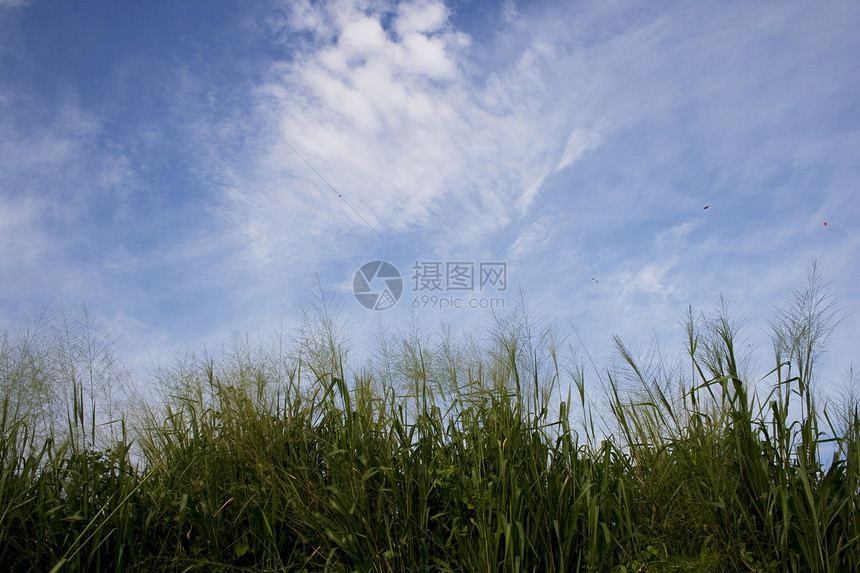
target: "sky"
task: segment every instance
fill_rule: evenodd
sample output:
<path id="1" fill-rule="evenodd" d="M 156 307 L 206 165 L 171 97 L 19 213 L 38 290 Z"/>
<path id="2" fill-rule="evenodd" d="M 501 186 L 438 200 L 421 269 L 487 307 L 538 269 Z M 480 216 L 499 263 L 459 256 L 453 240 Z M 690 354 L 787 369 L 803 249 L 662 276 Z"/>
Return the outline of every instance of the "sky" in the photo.
<path id="1" fill-rule="evenodd" d="M 447 323 L 462 331 L 482 327 L 493 313 L 487 308 L 438 309 L 440 304 L 511 307 L 523 299 L 539 314 L 600 347 L 609 347 L 615 334 L 627 340 L 663 339 L 680 346 L 685 338 L 679 322 L 688 308 L 710 310 L 722 294 L 747 322 L 744 335 L 766 350 L 768 318 L 805 279 L 814 260 L 847 319 L 838 324 L 823 365 L 833 379 L 859 359 L 860 261 L 860 4 L 852 0 L 815 2 L 391 1 L 126 2 L 122 1 L 0 0 L 0 327 L 21 324 L 40 309 L 86 305 L 110 330 L 124 359 L 133 365 L 167 359 L 180 348 L 218 347 L 233 331 L 261 331 L 293 318 L 320 280 L 341 297 L 355 336 L 362 341 L 380 324 Z M 364 298 L 386 309 L 366 309 L 354 295 L 354 288 L 379 295 L 398 281 L 373 275 L 378 268 L 394 268 L 401 278 L 397 300 Z"/>

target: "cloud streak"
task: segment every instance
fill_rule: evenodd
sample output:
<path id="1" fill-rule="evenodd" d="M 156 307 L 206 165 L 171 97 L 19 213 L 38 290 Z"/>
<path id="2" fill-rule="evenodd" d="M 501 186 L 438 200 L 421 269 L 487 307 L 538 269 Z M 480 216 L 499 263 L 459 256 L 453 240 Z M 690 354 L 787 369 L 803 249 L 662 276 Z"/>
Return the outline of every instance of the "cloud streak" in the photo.
<path id="1" fill-rule="evenodd" d="M 230 189 L 226 209 L 237 211 L 243 221 L 254 221 L 248 237 L 256 256 L 264 256 L 284 241 L 285 231 L 278 223 L 299 210 L 306 215 L 304 227 L 312 237 L 314 227 L 364 233 L 368 226 L 379 232 L 425 234 L 429 241 L 467 246 L 528 189 L 519 202 L 523 212 L 539 191 L 542 178 L 530 189 L 527 184 L 545 169 L 563 144 L 567 126 L 555 126 L 545 115 L 535 112 L 524 95 L 542 91 L 541 68 L 552 54 L 529 50 L 511 66 L 487 77 L 470 70 L 471 37 L 452 28 L 447 7 L 440 2 L 402 3 L 391 12 L 380 9 L 359 10 L 350 4 L 293 5 L 293 23 L 311 38 L 307 47 L 291 59 L 273 64 L 269 81 L 259 88 L 259 114 L 270 121 L 290 146 L 271 136 L 271 146 L 262 153 L 257 172 L 275 175 L 255 177 L 259 186 L 271 190 L 264 201 L 247 199 L 259 188 Z M 571 164 L 587 149 L 600 144 L 596 127 L 575 129 L 563 166 Z M 337 193 L 302 166 L 303 160 L 313 166 Z M 291 184 L 287 191 L 273 182 L 280 176 Z M 343 208 L 346 201 L 358 212 Z M 499 226 L 511 220 L 505 216 Z"/>

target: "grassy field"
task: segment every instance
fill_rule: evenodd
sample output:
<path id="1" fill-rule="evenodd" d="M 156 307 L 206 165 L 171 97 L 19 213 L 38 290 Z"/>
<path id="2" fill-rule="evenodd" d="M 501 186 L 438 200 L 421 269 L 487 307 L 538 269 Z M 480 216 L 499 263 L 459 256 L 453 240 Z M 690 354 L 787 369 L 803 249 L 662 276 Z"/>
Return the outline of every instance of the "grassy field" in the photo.
<path id="1" fill-rule="evenodd" d="M 375 354 L 359 369 L 349 369 L 349 342 L 328 299 L 309 305 L 296 332 L 263 345 L 238 336 L 218 355 L 189 353 L 151 372 L 153 390 L 146 394 L 122 390 L 129 379 L 87 315 L 36 320 L 29 328 L 4 331 L 0 353 L 3 398 L 0 422 L 0 569 L 7 571 L 620 571 L 860 571 L 860 422 L 855 401 L 819 409 L 813 366 L 838 316 L 815 274 L 773 320 L 774 361 L 766 377 L 749 381 L 736 342 L 739 327 L 722 307 L 709 314 L 688 313 L 686 348 L 677 364 L 638 359 L 618 340 L 615 359 L 598 366 L 519 306 L 477 339 L 415 330 L 378 333 Z"/>

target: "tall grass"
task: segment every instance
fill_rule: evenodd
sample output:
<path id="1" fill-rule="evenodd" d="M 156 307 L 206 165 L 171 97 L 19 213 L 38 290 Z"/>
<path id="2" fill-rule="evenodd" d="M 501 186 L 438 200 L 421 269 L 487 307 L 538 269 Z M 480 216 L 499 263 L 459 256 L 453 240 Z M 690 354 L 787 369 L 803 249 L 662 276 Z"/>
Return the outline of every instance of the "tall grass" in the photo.
<path id="1" fill-rule="evenodd" d="M 747 380 L 735 345 L 739 328 L 722 305 L 712 315 L 687 314 L 685 360 L 677 364 L 643 361 L 618 339 L 616 367 L 590 372 L 565 349 L 556 331 L 521 306 L 497 320 L 481 342 L 442 331 L 435 335 L 412 323 L 403 333 L 379 330 L 380 351 L 360 369 L 349 370 L 349 338 L 332 299 L 323 296 L 305 308 L 294 340 L 278 336 L 265 344 L 237 335 L 221 354 L 185 354 L 153 374 L 158 390 L 116 422 L 99 383 L 115 375 L 102 337 L 53 331 L 43 341 L 25 333 L 4 335 L 1 351 L 4 390 L 0 440 L 0 569 L 14 571 L 564 571 L 860 571 L 860 422 L 857 410 L 840 409 L 838 425 L 817 407 L 813 366 L 838 315 L 814 272 L 807 288 L 801 289 L 774 321 L 775 363 L 770 373 L 754 384 Z M 47 371 L 65 373 L 52 379 L 54 411 L 46 421 L 40 400 Z M 822 460 L 822 444 L 829 439 L 835 456 Z M 602 398 L 590 394 L 596 383 L 605 387 Z"/>

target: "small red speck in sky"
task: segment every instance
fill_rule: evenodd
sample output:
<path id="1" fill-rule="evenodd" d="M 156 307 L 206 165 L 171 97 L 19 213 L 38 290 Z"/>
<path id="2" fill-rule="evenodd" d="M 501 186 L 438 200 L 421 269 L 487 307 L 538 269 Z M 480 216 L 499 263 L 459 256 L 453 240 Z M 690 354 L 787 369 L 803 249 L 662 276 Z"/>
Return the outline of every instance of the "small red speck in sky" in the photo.
<path id="1" fill-rule="evenodd" d="M 826 222 L 824 222 L 824 226 L 827 226 L 829 224 Z"/>

